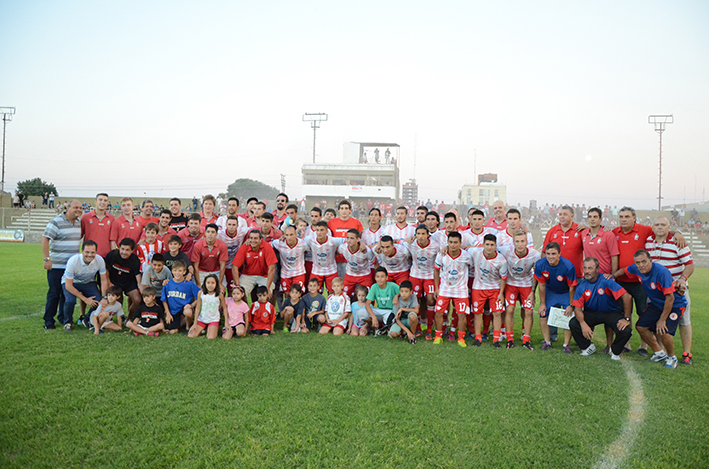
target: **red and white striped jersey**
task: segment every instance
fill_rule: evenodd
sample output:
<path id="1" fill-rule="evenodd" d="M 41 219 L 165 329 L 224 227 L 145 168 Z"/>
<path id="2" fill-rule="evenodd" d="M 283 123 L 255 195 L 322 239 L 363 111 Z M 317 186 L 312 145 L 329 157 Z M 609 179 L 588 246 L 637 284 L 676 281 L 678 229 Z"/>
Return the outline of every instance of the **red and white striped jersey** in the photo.
<path id="1" fill-rule="evenodd" d="M 370 227 L 364 230 L 361 235 L 361 239 L 366 245 L 371 247 L 377 244 L 381 238 L 384 234 L 384 227 L 380 226 L 375 232 Z"/>
<path id="2" fill-rule="evenodd" d="M 244 238 L 249 229 L 244 223 L 243 231 L 241 228 L 237 228 L 237 234 L 233 237 L 228 235 L 225 229 L 218 231 L 217 238 L 226 244 L 229 258 L 226 264 L 227 269 L 232 269 L 232 263 L 239 248 L 243 244 Z M 244 218 L 239 217 L 241 221 Z"/>
<path id="3" fill-rule="evenodd" d="M 510 247 L 514 250 L 514 242 L 513 235 L 508 234 L 507 230 L 497 232 L 497 241 L 498 249 L 501 247 Z M 534 247 L 533 242 L 533 237 L 531 232 L 527 232 L 527 247 L 531 249 Z"/>
<path id="4" fill-rule="evenodd" d="M 287 244 L 285 238 L 280 238 L 271 242 L 271 244 L 280 254 L 280 263 L 281 267 L 280 274 L 282 278 L 292 278 L 306 273 L 304 264 L 305 260 L 305 252 L 308 249 L 304 240 L 298 239 L 295 246 L 291 247 Z"/>
<path id="5" fill-rule="evenodd" d="M 438 243 L 429 239 L 429 245 L 422 248 L 416 239 L 411 243 L 405 244 L 411 254 L 412 260 L 410 275 L 415 278 L 422 279 L 433 279 L 436 257 L 441 248 Z"/>
<path id="6" fill-rule="evenodd" d="M 694 263 L 688 246 L 682 249 L 679 249 L 672 234 L 669 234 L 664 243 L 659 243 L 655 240 L 654 235 L 648 237 L 645 244 L 645 248 L 649 253 L 654 262 L 664 266 L 670 271 L 673 281 L 677 281 L 682 274 L 686 266 Z"/>
<path id="7" fill-rule="evenodd" d="M 392 237 L 395 243 L 400 243 L 409 238 L 415 236 L 416 227 L 410 224 L 406 224 L 403 228 L 399 227 L 396 223 L 391 225 L 386 226 L 384 230 L 384 234 Z"/>
<path id="8" fill-rule="evenodd" d="M 465 230 L 463 233 L 468 236 L 464 239 L 469 239 L 473 241 L 469 244 L 463 243 L 463 246 L 474 247 L 482 247 L 484 242 L 484 236 L 488 234 L 498 235 L 499 231 L 493 228 L 485 226 L 479 234 L 474 233 L 471 229 Z"/>
<path id="9" fill-rule="evenodd" d="M 387 256 L 382 252 L 375 254 L 379 265 L 386 268 L 389 274 L 393 273 L 408 272 L 411 267 L 411 255 L 408 249 L 401 245 L 395 244 L 396 253 L 391 257 Z"/>
<path id="10" fill-rule="evenodd" d="M 329 275 L 337 273 L 337 266 L 335 258 L 338 247 L 346 241 L 344 238 L 334 238 L 329 235 L 324 243 L 318 242 L 316 237 L 306 237 L 304 240 L 305 244 L 312 253 L 312 260 L 313 264 L 312 271 L 312 275 Z"/>
<path id="11" fill-rule="evenodd" d="M 461 250 L 458 256 L 453 259 L 448 253 L 444 254 L 438 253 L 435 260 L 435 267 L 439 272 L 440 279 L 439 288 L 439 296 L 450 298 L 469 298 L 468 279 L 468 275 L 469 269 L 473 262 L 472 257 L 467 251 Z"/>
<path id="12" fill-rule="evenodd" d="M 345 243 L 338 247 L 338 252 L 346 259 L 346 275 L 359 277 L 371 274 L 371 267 L 374 260 L 374 253 L 368 246 L 365 252 L 358 250 L 351 252 L 349 246 Z"/>
<path id="13" fill-rule="evenodd" d="M 531 287 L 533 284 L 533 269 L 537 261 L 541 260 L 541 254 L 533 248 L 528 248 L 526 256 L 519 257 L 514 248 L 508 248 L 506 247 L 499 251 L 504 257 L 508 265 L 508 276 L 506 284 L 511 286 L 522 287 Z"/>
<path id="14" fill-rule="evenodd" d="M 507 262 L 503 255 L 497 252 L 494 258 L 490 259 L 486 258 L 482 249 L 472 247 L 469 251 L 472 256 L 475 266 L 475 275 L 473 285 L 473 290 L 491 290 L 500 289 L 501 284 L 501 280 L 506 280 L 508 275 L 508 267 Z"/>
<path id="15" fill-rule="evenodd" d="M 226 231 L 226 228 L 228 217 L 227 215 L 222 215 L 217 219 L 216 224 L 217 224 L 219 233 Z M 237 216 L 237 230 L 239 231 L 244 230 L 248 230 L 249 228 L 248 224 L 245 218 L 241 217 L 242 216 Z"/>
<path id="16" fill-rule="evenodd" d="M 149 264 L 152 258 L 155 253 L 164 253 L 166 249 L 165 248 L 163 243 L 159 238 L 156 241 L 150 244 L 146 243 L 142 245 L 136 244 L 136 254 L 141 262 L 141 273 L 145 267 Z"/>

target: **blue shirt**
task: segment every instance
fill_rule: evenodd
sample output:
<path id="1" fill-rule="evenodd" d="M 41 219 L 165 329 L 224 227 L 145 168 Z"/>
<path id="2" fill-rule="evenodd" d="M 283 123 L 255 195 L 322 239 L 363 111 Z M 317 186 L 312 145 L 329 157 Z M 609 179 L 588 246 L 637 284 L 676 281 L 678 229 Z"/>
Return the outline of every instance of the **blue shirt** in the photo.
<path id="1" fill-rule="evenodd" d="M 647 295 L 651 303 L 659 309 L 664 309 L 666 294 L 673 293 L 674 297 L 673 309 L 687 306 L 687 302 L 684 296 L 678 294 L 675 290 L 674 282 L 669 269 L 653 261 L 652 268 L 648 274 L 644 274 L 640 273 L 636 265 L 632 264 L 625 268 L 625 272 L 638 276 Z"/>
<path id="2" fill-rule="evenodd" d="M 535 264 L 534 273 L 535 279 L 540 283 L 546 283 L 547 292 L 558 294 L 568 294 L 571 287 L 577 285 L 577 278 L 574 265 L 567 258 L 560 257 L 559 263 L 555 266 L 551 266 L 544 256 Z"/>
<path id="3" fill-rule="evenodd" d="M 606 279 L 603 275 L 599 275 L 594 283 L 590 282 L 584 278 L 579 283 L 575 291 L 573 306 L 586 309 L 597 312 L 618 312 L 622 311 L 622 307 L 616 300 L 622 296 L 626 291 L 614 280 L 610 279 Z"/>
<path id="4" fill-rule="evenodd" d="M 164 286 L 162 291 L 161 300 L 167 302 L 170 313 L 174 314 L 182 312 L 184 307 L 196 300 L 201 290 L 194 282 L 184 280 L 178 283 L 174 279 L 170 279 L 167 285 Z"/>

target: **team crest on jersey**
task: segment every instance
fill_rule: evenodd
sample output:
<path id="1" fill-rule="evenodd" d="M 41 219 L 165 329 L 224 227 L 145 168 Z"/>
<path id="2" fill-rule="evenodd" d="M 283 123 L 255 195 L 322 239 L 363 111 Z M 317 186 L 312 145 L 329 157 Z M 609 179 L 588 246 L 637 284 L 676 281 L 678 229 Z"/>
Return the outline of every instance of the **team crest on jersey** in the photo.
<path id="1" fill-rule="evenodd" d="M 585 296 L 590 297 L 591 295 L 591 291 L 587 290 L 584 292 Z"/>
<path id="2" fill-rule="evenodd" d="M 559 275 L 558 274 L 557 279 L 559 282 L 563 281 L 563 276 Z"/>
<path id="3" fill-rule="evenodd" d="M 604 289 L 603 288 L 599 288 L 597 291 L 598 294 L 600 295 L 604 295 L 605 293 Z"/>
<path id="4" fill-rule="evenodd" d="M 333 313 L 337 313 L 339 310 L 341 306 L 339 303 L 340 302 L 333 302 L 331 306 L 331 308 Z"/>
<path id="5" fill-rule="evenodd" d="M 548 273 L 550 272 L 544 271 L 542 272 L 542 276 L 546 277 L 544 278 L 549 278 L 550 274 Z"/>
<path id="6" fill-rule="evenodd" d="M 639 236 L 637 234 L 634 236 L 634 240 L 637 241 L 639 240 Z"/>
<path id="7" fill-rule="evenodd" d="M 269 313 L 266 311 L 265 310 L 262 314 L 262 315 L 264 318 L 268 317 Z"/>
<path id="8" fill-rule="evenodd" d="M 677 320 L 678 316 L 676 313 L 672 312 L 669 317 L 669 319 L 673 321 Z"/>
<path id="9" fill-rule="evenodd" d="M 650 287 L 651 285 L 651 289 L 654 289 L 652 290 L 656 289 L 656 284 L 653 282 L 651 282 Z"/>

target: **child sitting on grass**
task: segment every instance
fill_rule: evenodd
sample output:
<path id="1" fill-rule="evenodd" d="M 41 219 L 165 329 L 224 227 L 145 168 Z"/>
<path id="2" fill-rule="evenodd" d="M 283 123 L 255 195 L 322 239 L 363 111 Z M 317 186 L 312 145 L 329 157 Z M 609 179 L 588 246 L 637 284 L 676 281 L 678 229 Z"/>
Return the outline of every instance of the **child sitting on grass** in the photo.
<path id="1" fill-rule="evenodd" d="M 284 301 L 281 313 L 284 323 L 283 329 L 285 333 L 289 330 L 288 326 L 291 325 L 290 332 L 293 333 L 299 332 L 303 322 L 304 302 L 301 300 L 303 292 L 301 286 L 297 284 L 292 284 L 289 293 L 289 297 Z"/>
<path id="2" fill-rule="evenodd" d="M 366 336 L 369 332 L 369 325 L 367 321 L 370 318 L 366 308 L 366 297 L 369 290 L 364 286 L 358 284 L 355 289 L 355 293 L 357 300 L 357 302 L 351 304 L 351 309 L 352 315 L 349 333 L 352 336 Z"/>
<path id="3" fill-rule="evenodd" d="M 225 318 L 225 328 L 222 335 L 222 339 L 229 340 L 235 335 L 239 337 L 245 337 L 249 326 L 249 305 L 244 301 L 245 291 L 243 287 L 239 285 L 233 286 L 230 297 L 226 299 L 225 303 L 226 307 Z"/>
<path id="4" fill-rule="evenodd" d="M 143 302 L 137 307 L 135 318 L 131 321 L 127 322 L 126 326 L 132 331 L 136 337 L 140 335 L 145 335 L 157 337 L 164 328 L 163 317 L 163 309 L 161 305 L 156 302 L 156 290 L 151 287 L 147 287 L 142 292 Z"/>
<path id="5" fill-rule="evenodd" d="M 258 301 L 253 303 L 250 313 L 251 333 L 255 335 L 267 336 L 274 332 L 273 328 L 276 319 L 274 306 L 269 301 L 269 296 L 268 289 L 264 286 L 259 286 L 257 289 L 257 295 Z"/>
<path id="6" fill-rule="evenodd" d="M 196 322 L 189 331 L 188 337 L 193 338 L 198 337 L 206 328 L 207 332 L 207 339 L 215 339 L 218 335 L 220 319 L 220 310 L 226 311 L 224 298 L 219 285 L 218 278 L 215 274 L 210 274 L 203 280 L 202 290 L 198 295 L 195 313 L 198 316 Z"/>
<path id="7" fill-rule="evenodd" d="M 410 344 L 416 344 L 415 333 L 418 323 L 419 302 L 417 298 L 412 294 L 413 286 L 411 281 L 406 280 L 401 282 L 399 289 L 399 295 L 398 304 L 393 306 L 393 312 L 395 315 L 395 322 L 390 326 L 389 336 L 396 339 L 403 331 L 406 335 Z"/>
<path id="8" fill-rule="evenodd" d="M 341 278 L 337 277 L 332 280 L 333 293 L 328 297 L 325 308 L 325 312 L 328 320 L 321 326 L 319 334 L 328 334 L 331 330 L 334 335 L 341 335 L 345 332 L 348 322 L 348 317 L 351 311 L 350 302 L 349 297 L 343 293 L 344 287 L 344 283 Z"/>
<path id="9" fill-rule="evenodd" d="M 302 300 L 304 304 L 304 317 L 305 329 L 301 332 L 307 332 L 320 324 L 324 324 L 326 317 L 325 319 L 324 309 L 326 301 L 323 295 L 319 293 L 320 287 L 319 281 L 315 278 L 311 278 L 308 283 L 308 295 L 305 295 Z"/>
<path id="10" fill-rule="evenodd" d="M 95 336 L 101 334 L 103 329 L 120 332 L 122 330 L 123 312 L 122 305 L 118 301 L 122 293 L 121 288 L 112 286 L 106 289 L 106 304 L 104 307 L 104 301 L 100 302 L 98 308 L 91 313 L 90 319 Z M 115 316 L 117 319 L 117 323 L 112 322 Z"/>

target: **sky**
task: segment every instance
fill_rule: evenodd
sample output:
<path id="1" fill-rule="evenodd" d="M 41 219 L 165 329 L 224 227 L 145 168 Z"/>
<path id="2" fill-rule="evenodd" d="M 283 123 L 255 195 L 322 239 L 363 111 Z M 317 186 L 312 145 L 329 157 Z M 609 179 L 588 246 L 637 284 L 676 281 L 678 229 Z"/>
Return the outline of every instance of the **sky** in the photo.
<path id="1" fill-rule="evenodd" d="M 416 178 L 421 199 L 453 201 L 462 185 L 475 182 L 475 173 L 494 172 L 508 188 L 508 202 L 611 204 L 650 208 L 657 207 L 659 140 L 648 120 L 650 114 L 673 114 L 675 120 L 663 134 L 663 205 L 704 200 L 709 182 L 709 1 L 441 1 L 437 2 L 227 1 L 0 1 L 0 105 L 18 109 L 6 132 L 6 190 L 14 190 L 18 181 L 39 177 L 56 185 L 61 196 L 91 196 L 100 190 L 119 195 L 166 197 L 217 194 L 237 178 L 248 177 L 280 188 L 280 174 L 286 175 L 286 192 L 293 198 L 302 197 L 301 166 L 312 161 L 312 129 L 300 119 L 305 112 L 324 112 L 330 116 L 317 132 L 316 161 L 342 163 L 343 145 L 347 141 L 399 143 L 402 182 Z"/>

